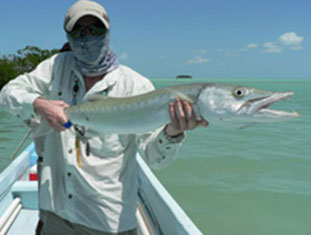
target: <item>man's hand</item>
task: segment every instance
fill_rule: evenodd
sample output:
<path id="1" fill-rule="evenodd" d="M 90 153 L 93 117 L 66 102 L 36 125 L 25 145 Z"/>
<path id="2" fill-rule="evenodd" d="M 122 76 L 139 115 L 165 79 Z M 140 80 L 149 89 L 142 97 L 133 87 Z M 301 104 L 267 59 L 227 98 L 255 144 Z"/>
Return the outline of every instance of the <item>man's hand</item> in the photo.
<path id="1" fill-rule="evenodd" d="M 62 101 L 56 100 L 46 100 L 42 98 L 37 98 L 33 103 L 33 105 L 34 109 L 37 114 L 42 116 L 47 122 L 49 126 L 57 132 L 60 132 L 66 129 L 64 125 L 68 120 L 64 111 L 64 107 L 65 108 L 70 106 L 66 103 Z"/>
<path id="2" fill-rule="evenodd" d="M 176 136 L 184 132 L 184 131 L 191 130 L 195 129 L 198 126 L 202 126 L 206 127 L 208 126 L 208 122 L 202 118 L 198 121 L 196 116 L 191 105 L 188 101 L 180 100 L 182 99 L 178 98 L 174 101 L 176 102 L 171 102 L 169 105 L 170 116 L 171 118 L 171 123 L 167 126 L 166 131 L 166 133 L 170 136 Z"/>

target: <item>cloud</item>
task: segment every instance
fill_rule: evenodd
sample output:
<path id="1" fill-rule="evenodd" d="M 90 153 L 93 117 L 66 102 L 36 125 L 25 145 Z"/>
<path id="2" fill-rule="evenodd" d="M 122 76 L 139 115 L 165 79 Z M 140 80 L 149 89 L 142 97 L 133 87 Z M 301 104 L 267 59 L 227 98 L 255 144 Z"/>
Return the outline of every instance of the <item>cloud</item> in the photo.
<path id="1" fill-rule="evenodd" d="M 303 48 L 301 45 L 304 39 L 302 36 L 298 36 L 295 32 L 288 32 L 283 34 L 274 42 L 267 42 L 263 44 L 264 49 L 261 51 L 264 53 L 279 53 L 284 52 L 282 51 L 286 49 L 295 50 L 302 50 Z"/>
<path id="2" fill-rule="evenodd" d="M 210 62 L 210 59 L 206 58 L 202 57 L 204 56 L 199 55 L 193 58 L 188 60 L 187 63 L 190 64 L 201 64 Z"/>
<path id="3" fill-rule="evenodd" d="M 119 59 L 123 60 L 127 60 L 128 58 L 128 53 L 127 52 L 123 52 L 123 53 L 119 55 Z"/>
<path id="4" fill-rule="evenodd" d="M 257 49 L 261 52 L 263 53 L 270 54 L 281 53 L 286 50 L 298 51 L 303 49 L 302 44 L 304 40 L 304 37 L 300 36 L 299 36 L 294 32 L 286 32 L 279 36 L 276 40 L 272 41 L 264 42 L 266 43 L 261 44 L 254 42 L 248 44 L 243 47 L 236 52 L 233 52 L 227 51 L 223 49 L 218 49 L 217 52 L 229 57 L 237 57 L 246 52 Z"/>
<path id="5" fill-rule="evenodd" d="M 301 50 L 304 48 L 301 45 L 305 37 L 299 36 L 294 32 L 287 32 L 280 36 L 278 40 L 281 44 L 287 47 L 291 50 Z"/>
<path id="6" fill-rule="evenodd" d="M 285 33 L 278 38 L 280 39 L 278 39 L 282 44 L 291 46 L 295 46 L 299 45 L 303 42 L 304 38 L 300 36 L 299 36 L 294 32 L 287 32 L 289 33 Z"/>
<path id="7" fill-rule="evenodd" d="M 253 49 L 258 47 L 258 44 L 256 43 L 251 43 L 247 45 L 246 48 L 251 49 Z"/>
<path id="8" fill-rule="evenodd" d="M 274 42 L 267 42 L 263 44 L 264 49 L 261 51 L 264 53 L 270 53 L 268 54 L 277 53 L 281 53 L 283 50 L 283 48 L 278 45 Z"/>
<path id="9" fill-rule="evenodd" d="M 244 51 L 248 51 L 249 50 L 258 48 L 258 44 L 256 43 L 251 43 L 247 45 L 241 50 Z"/>
<path id="10" fill-rule="evenodd" d="M 190 59 L 186 62 L 189 64 L 201 64 L 210 62 L 210 59 L 209 59 L 204 56 L 208 53 L 207 52 L 205 49 L 201 49 L 197 51 L 197 55 L 193 58 Z"/>

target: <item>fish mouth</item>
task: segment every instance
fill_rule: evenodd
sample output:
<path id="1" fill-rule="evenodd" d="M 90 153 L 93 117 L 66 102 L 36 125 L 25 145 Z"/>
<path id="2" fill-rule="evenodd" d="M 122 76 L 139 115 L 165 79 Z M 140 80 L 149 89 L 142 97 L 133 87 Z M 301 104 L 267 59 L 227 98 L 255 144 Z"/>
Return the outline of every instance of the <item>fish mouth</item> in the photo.
<path id="1" fill-rule="evenodd" d="M 249 101 L 255 105 L 254 113 L 256 114 L 263 115 L 267 114 L 266 115 L 278 117 L 289 117 L 287 118 L 296 117 L 300 117 L 300 116 L 296 111 L 288 112 L 286 111 L 269 109 L 270 106 L 275 103 L 282 100 L 288 101 L 287 100 L 291 99 L 294 94 L 294 92 L 282 92 L 280 93 L 275 93 L 271 95 L 264 97 L 254 99 Z"/>

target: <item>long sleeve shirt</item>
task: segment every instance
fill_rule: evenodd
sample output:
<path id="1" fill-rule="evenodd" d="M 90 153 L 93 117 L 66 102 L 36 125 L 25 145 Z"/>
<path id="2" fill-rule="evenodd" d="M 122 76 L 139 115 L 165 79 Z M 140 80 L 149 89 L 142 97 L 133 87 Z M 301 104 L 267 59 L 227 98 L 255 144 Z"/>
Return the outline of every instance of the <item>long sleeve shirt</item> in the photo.
<path id="1" fill-rule="evenodd" d="M 98 230 L 108 232 L 122 232 L 136 227 L 137 189 L 137 164 L 135 156 L 138 151 L 153 168 L 162 168 L 176 159 L 180 145 L 180 143 L 173 143 L 165 137 L 162 128 L 150 133 L 125 135 L 98 133 L 94 131 L 86 131 L 85 135 L 79 139 L 79 151 L 76 146 L 77 134 L 73 127 L 59 133 L 50 130 L 40 137 L 40 141 L 35 140 L 36 148 L 43 159 L 40 181 L 39 200 L 39 209 L 50 211 L 67 220 L 76 223 Z M 39 97 L 51 100 L 62 100 L 69 104 L 80 103 L 88 97 L 95 94 L 102 94 L 113 97 L 127 97 L 144 93 L 154 89 L 152 83 L 144 77 L 126 66 L 121 65 L 98 82 L 86 93 L 82 74 L 75 67 L 74 58 L 72 52 L 66 52 L 55 55 L 39 64 L 34 71 L 21 75 L 7 84 L 2 90 L 0 96 L 0 105 L 13 114 L 25 120 L 37 118 L 33 105 L 34 100 Z M 79 165 L 77 159 L 78 150 L 81 154 L 81 168 Z"/>

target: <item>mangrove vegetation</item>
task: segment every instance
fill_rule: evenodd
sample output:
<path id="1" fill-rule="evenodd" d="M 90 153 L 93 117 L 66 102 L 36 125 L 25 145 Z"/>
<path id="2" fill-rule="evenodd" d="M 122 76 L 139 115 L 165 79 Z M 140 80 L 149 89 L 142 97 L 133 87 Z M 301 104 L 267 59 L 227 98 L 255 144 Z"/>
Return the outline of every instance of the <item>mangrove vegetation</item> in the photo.
<path id="1" fill-rule="evenodd" d="M 38 48 L 40 47 L 32 46 L 26 46 L 24 49 L 18 50 L 16 54 L 4 55 L 0 55 L 0 89 L 10 80 L 15 78 L 19 75 L 28 72 L 32 71 L 40 62 L 46 59 L 59 52 L 59 50 L 55 49 L 51 50 L 43 49 Z"/>

